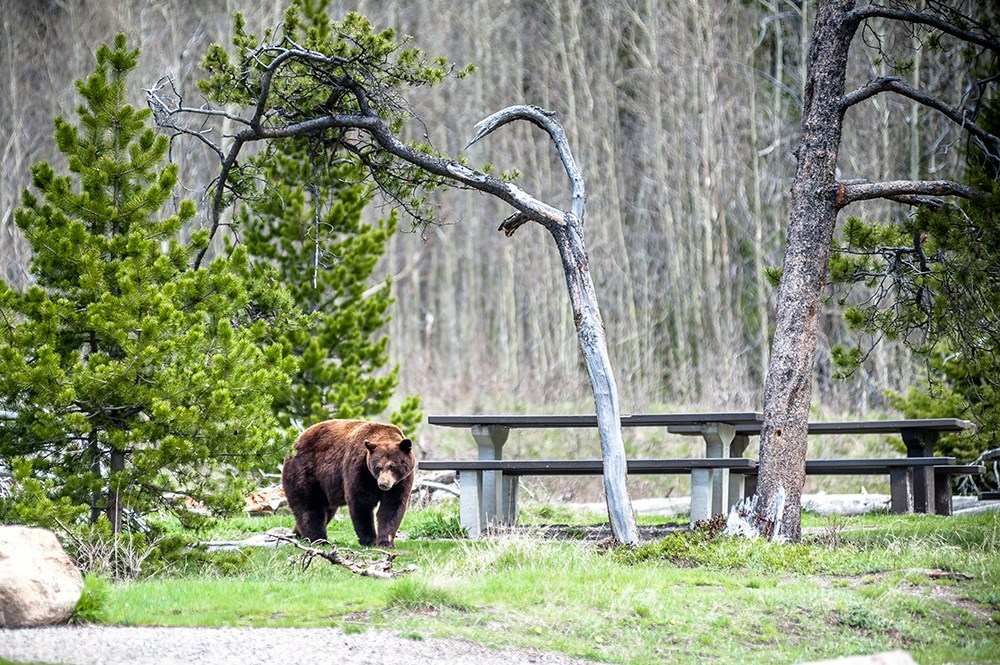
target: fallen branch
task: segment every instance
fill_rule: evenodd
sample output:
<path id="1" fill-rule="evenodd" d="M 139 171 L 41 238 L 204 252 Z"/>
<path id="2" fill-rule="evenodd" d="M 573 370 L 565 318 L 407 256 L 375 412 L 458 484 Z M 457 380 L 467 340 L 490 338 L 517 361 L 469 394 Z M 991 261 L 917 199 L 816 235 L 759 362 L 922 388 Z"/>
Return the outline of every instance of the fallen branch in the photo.
<path id="1" fill-rule="evenodd" d="M 294 538 L 277 534 L 269 534 L 274 539 L 291 544 L 303 553 L 297 557 L 303 571 L 305 571 L 316 557 L 324 559 L 331 563 L 345 568 L 351 572 L 361 576 L 373 577 L 381 579 L 390 579 L 416 570 L 416 566 L 411 564 L 402 569 L 394 570 L 392 566 L 394 560 L 399 554 L 383 550 L 370 550 L 364 553 L 355 552 L 347 550 L 343 553 L 335 546 L 327 542 L 332 547 L 329 551 L 310 546 L 304 545 Z M 359 560 L 367 558 L 368 562 Z M 379 559 L 372 559 L 378 555 Z"/>
<path id="2" fill-rule="evenodd" d="M 433 491 L 437 490 L 445 492 L 457 497 L 460 497 L 460 491 L 452 484 L 447 484 L 429 480 L 421 479 L 417 481 L 414 487 L 414 491 L 418 491 L 422 488 L 427 488 Z"/>

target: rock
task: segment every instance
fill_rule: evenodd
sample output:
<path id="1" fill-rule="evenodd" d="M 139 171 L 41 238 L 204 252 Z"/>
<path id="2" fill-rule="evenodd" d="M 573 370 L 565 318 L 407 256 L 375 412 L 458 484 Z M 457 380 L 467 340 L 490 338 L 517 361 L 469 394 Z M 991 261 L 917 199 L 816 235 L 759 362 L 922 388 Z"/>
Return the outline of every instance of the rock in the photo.
<path id="1" fill-rule="evenodd" d="M 279 484 L 261 488 L 253 492 L 246 497 L 244 511 L 252 515 L 259 515 L 272 514 L 287 505 L 283 487 Z"/>
<path id="2" fill-rule="evenodd" d="M 53 533 L 44 529 L 15 526 L 0 526 L 0 627 L 13 628 L 42 626 L 65 623 L 77 605 L 83 589 L 82 576 Z"/>
<path id="3" fill-rule="evenodd" d="M 805 665 L 917 665 L 915 661 L 906 653 L 902 651 L 893 651 L 865 656 L 853 656 L 821 661 L 816 661 Z"/>

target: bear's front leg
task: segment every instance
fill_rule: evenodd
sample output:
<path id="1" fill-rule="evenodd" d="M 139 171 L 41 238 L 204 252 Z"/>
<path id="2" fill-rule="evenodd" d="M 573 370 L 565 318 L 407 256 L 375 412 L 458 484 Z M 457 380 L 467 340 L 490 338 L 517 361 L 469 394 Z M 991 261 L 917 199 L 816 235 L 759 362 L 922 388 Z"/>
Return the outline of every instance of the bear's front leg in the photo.
<path id="1" fill-rule="evenodd" d="M 410 495 L 409 488 L 403 483 L 384 493 L 377 512 L 378 524 L 378 531 L 376 546 L 394 548 L 394 540 L 405 513 Z"/>
<path id="2" fill-rule="evenodd" d="M 373 546 L 376 542 L 376 533 L 374 519 L 374 505 L 370 505 L 358 502 L 349 502 L 349 513 L 360 545 L 365 546 Z"/>

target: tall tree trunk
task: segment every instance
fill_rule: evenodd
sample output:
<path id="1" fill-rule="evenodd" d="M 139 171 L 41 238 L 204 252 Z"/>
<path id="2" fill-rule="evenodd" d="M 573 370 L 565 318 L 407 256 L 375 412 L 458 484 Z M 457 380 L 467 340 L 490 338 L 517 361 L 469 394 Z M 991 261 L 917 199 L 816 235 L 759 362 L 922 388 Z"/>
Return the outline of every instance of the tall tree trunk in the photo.
<path id="1" fill-rule="evenodd" d="M 801 493 L 804 482 L 808 422 L 819 311 L 837 212 L 839 207 L 835 171 L 842 130 L 843 111 L 840 105 L 844 96 L 848 52 L 857 24 L 848 17 L 856 0 L 828 0 L 818 4 L 809 57 L 808 79 L 806 84 L 797 169 L 791 191 L 790 220 L 779 295 L 771 362 L 765 384 L 758 492 L 762 506 L 770 506 L 780 490 L 785 493 L 785 505 L 779 529 L 782 537 L 797 541 L 801 535 Z"/>
<path id="2" fill-rule="evenodd" d="M 111 450 L 110 465 L 108 477 L 108 488 L 107 515 L 114 534 L 120 533 L 122 525 L 122 511 L 123 507 L 121 501 L 122 491 L 120 473 L 125 469 L 125 452 L 113 447 Z"/>
<path id="3" fill-rule="evenodd" d="M 101 459 L 98 436 L 98 430 L 92 429 L 88 435 L 88 451 L 90 459 L 90 469 L 95 479 L 101 478 Z M 95 489 L 91 494 L 90 519 L 90 524 L 96 524 L 101 514 L 101 494 L 99 490 Z"/>

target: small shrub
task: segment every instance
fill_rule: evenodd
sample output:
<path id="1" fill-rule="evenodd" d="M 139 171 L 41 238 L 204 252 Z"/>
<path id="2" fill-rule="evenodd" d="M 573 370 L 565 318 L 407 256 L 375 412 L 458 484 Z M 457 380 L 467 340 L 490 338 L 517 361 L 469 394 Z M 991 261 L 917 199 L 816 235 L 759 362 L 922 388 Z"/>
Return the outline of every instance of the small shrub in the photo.
<path id="1" fill-rule="evenodd" d="M 76 624 L 91 623 L 99 623 L 104 621 L 106 617 L 106 605 L 108 593 L 108 584 L 105 579 L 90 572 L 84 579 L 84 585 L 81 596 L 73 613 L 70 618 L 70 623 Z"/>
<path id="2" fill-rule="evenodd" d="M 458 515 L 436 510 L 425 510 L 417 514 L 412 525 L 407 529 L 409 537 L 427 539 L 467 539 L 467 533 L 460 523 Z"/>
<path id="3" fill-rule="evenodd" d="M 837 622 L 841 625 L 870 633 L 881 633 L 891 628 L 890 622 L 885 618 L 874 613 L 865 607 L 861 606 L 855 606 L 838 615 Z"/>
<path id="4" fill-rule="evenodd" d="M 156 558 L 157 542 L 144 534 L 127 532 L 112 535 L 106 521 L 93 525 L 89 525 L 70 534 L 70 541 L 67 548 L 70 555 L 84 572 L 111 579 L 134 579 L 148 574 L 147 560 Z"/>

